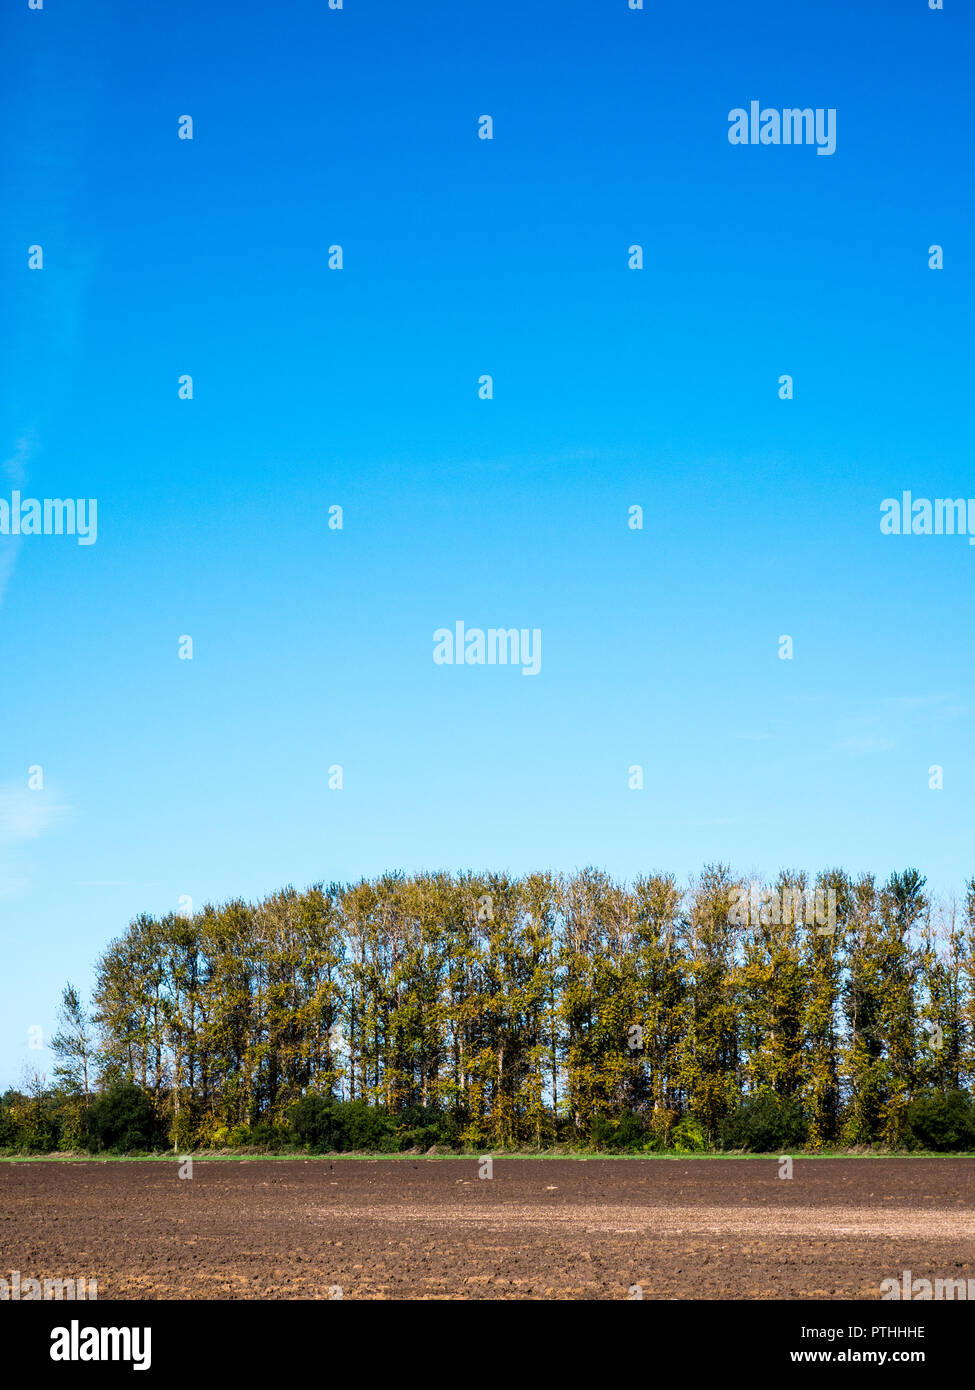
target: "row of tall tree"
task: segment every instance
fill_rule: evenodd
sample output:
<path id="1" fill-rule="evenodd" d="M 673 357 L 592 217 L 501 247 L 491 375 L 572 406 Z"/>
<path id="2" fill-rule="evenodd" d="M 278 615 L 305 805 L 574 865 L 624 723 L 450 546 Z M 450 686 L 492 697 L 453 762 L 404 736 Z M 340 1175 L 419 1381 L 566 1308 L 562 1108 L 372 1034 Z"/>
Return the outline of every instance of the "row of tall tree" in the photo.
<path id="1" fill-rule="evenodd" d="M 283 890 L 254 905 L 236 900 L 189 916 L 137 917 L 99 960 L 91 1021 L 74 991 L 66 992 L 58 1043 L 60 1080 L 78 1094 L 130 1081 L 149 1095 L 179 1146 L 219 1144 L 235 1127 L 283 1124 L 294 1102 L 307 1095 L 386 1106 L 392 1113 L 417 1107 L 450 1116 L 466 1143 L 499 1147 L 585 1141 L 596 1127 L 639 1121 L 651 1133 L 691 1117 L 708 1138 L 745 1099 L 768 1096 L 802 1108 L 811 1146 L 902 1142 L 907 1106 L 922 1092 L 971 1089 L 975 1080 L 975 879 L 962 902 L 934 907 L 916 870 L 896 873 L 880 885 L 869 875 L 784 873 L 741 912 L 746 883 L 722 865 L 711 865 L 686 889 L 670 874 L 652 874 L 625 885 L 592 868 L 569 876 L 431 873 Z M 828 918 L 813 911 L 815 889 L 832 904 Z"/>

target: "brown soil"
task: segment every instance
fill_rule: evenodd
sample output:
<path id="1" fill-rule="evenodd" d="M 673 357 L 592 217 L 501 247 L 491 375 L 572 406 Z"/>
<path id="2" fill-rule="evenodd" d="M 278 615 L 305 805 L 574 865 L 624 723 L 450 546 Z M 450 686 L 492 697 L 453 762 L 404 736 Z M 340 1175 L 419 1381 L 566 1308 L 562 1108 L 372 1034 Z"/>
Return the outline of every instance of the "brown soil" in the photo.
<path id="1" fill-rule="evenodd" d="M 97 1277 L 100 1298 L 330 1298 L 338 1286 L 344 1299 L 628 1299 L 635 1284 L 651 1299 L 749 1298 L 878 1299 L 885 1278 L 975 1278 L 975 1159 L 795 1160 L 792 1180 L 778 1178 L 779 1160 L 640 1161 L 494 1159 L 492 1179 L 478 1178 L 478 1160 L 195 1161 L 193 1179 L 178 1179 L 178 1162 L 0 1164 L 0 1277 Z"/>

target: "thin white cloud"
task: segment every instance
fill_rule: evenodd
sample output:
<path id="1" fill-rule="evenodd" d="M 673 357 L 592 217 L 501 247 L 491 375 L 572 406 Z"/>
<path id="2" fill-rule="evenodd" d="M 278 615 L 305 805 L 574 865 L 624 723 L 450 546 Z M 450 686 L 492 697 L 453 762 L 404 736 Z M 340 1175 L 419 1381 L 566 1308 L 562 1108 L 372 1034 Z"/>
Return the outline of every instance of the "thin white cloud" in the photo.
<path id="1" fill-rule="evenodd" d="M 64 822 L 70 815 L 73 808 L 57 799 L 51 790 L 32 790 L 26 786 L 26 779 L 24 785 L 8 784 L 0 788 L 0 848 L 8 847 L 39 838 Z"/>
<path id="2" fill-rule="evenodd" d="M 921 729 L 929 730 L 951 720 L 966 716 L 970 711 L 956 694 L 937 693 L 933 694 L 884 696 L 862 713 L 839 720 L 837 748 L 858 753 L 886 752 L 896 748 L 904 738 Z"/>
<path id="3" fill-rule="evenodd" d="M 943 694 L 933 694 L 921 696 L 891 696 L 887 701 L 895 713 L 912 714 L 928 711 L 936 717 L 947 718 L 959 717 L 969 712 L 965 705 L 955 695 Z"/>
<path id="4" fill-rule="evenodd" d="M 897 745 L 896 741 L 889 738 L 870 736 L 852 737 L 841 740 L 838 745 L 839 748 L 857 752 L 871 752 L 888 751 L 894 749 Z"/>
<path id="5" fill-rule="evenodd" d="M 26 786 L 26 778 L 23 784 L 6 784 L 0 787 L 0 901 L 23 896 L 30 885 L 30 878 L 24 873 L 25 866 L 16 857 L 25 845 L 55 831 L 72 817 L 74 808 L 60 800 L 52 790 L 32 790 Z"/>

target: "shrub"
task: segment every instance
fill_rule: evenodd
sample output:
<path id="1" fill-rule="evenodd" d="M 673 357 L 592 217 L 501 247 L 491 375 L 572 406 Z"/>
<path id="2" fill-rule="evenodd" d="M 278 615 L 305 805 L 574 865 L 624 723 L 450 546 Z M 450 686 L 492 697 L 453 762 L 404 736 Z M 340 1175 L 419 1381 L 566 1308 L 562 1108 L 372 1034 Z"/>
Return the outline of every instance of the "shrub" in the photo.
<path id="1" fill-rule="evenodd" d="M 160 1138 L 158 1124 L 151 1098 L 136 1085 L 128 1082 L 115 1085 L 108 1091 L 92 1100 L 86 1118 L 86 1142 L 92 1152 L 109 1151 L 117 1153 L 151 1150 Z"/>
<path id="2" fill-rule="evenodd" d="M 621 1118 L 617 1129 L 613 1147 L 619 1150 L 634 1151 L 643 1147 L 647 1138 L 644 1122 L 640 1115 L 632 1112 L 627 1112 Z"/>
<path id="3" fill-rule="evenodd" d="M 614 1128 L 612 1122 L 608 1117 L 601 1115 L 596 1115 L 591 1122 L 589 1137 L 590 1146 L 595 1150 L 601 1150 L 610 1146 L 613 1136 Z"/>
<path id="4" fill-rule="evenodd" d="M 295 1142 L 295 1136 L 290 1126 L 286 1124 L 278 1124 L 263 1120 L 256 1123 L 250 1127 L 250 1143 L 255 1146 L 272 1150 L 279 1150 L 289 1146 Z"/>
<path id="5" fill-rule="evenodd" d="M 616 1151 L 638 1151 L 645 1150 L 648 1138 L 642 1118 L 637 1113 L 626 1112 L 616 1121 L 604 1116 L 595 1117 L 590 1128 L 590 1142 L 594 1148 Z"/>
<path id="6" fill-rule="evenodd" d="M 363 1100 L 337 1101 L 320 1096 L 306 1096 L 296 1103 L 289 1112 L 290 1125 L 299 1142 L 314 1152 L 370 1151 L 375 1152 L 395 1152 L 398 1146 L 394 1119 L 384 1106 L 371 1106 Z"/>
<path id="7" fill-rule="evenodd" d="M 671 1132 L 671 1142 L 678 1153 L 700 1152 L 706 1151 L 708 1147 L 707 1139 L 701 1123 L 691 1116 L 687 1116 L 675 1124 Z"/>
<path id="8" fill-rule="evenodd" d="M 7 1103 L 7 1099 L 4 1095 L 0 1100 L 0 1150 L 14 1147 L 17 1139 L 17 1126 L 10 1108 Z"/>
<path id="9" fill-rule="evenodd" d="M 808 1122 L 800 1106 L 790 1100 L 766 1095 L 748 1098 L 733 1112 L 722 1120 L 719 1126 L 720 1146 L 726 1150 L 740 1150 L 757 1153 L 778 1152 L 804 1144 L 808 1131 Z"/>
<path id="10" fill-rule="evenodd" d="M 459 1134 L 457 1123 L 452 1117 L 432 1107 L 417 1105 L 407 1105 L 397 1114 L 396 1121 L 397 1142 L 400 1149 L 417 1149 L 425 1151 L 434 1146 L 447 1145 L 453 1147 L 457 1145 Z"/>
<path id="11" fill-rule="evenodd" d="M 86 1144 L 87 1131 L 86 1126 L 86 1115 L 83 1096 L 69 1095 L 62 1092 L 54 1092 L 54 1098 L 57 1108 L 59 1133 L 57 1147 L 61 1150 L 83 1149 Z"/>
<path id="12" fill-rule="evenodd" d="M 219 1149 L 229 1146 L 229 1129 L 226 1125 L 213 1123 L 209 1120 L 201 1126 L 198 1136 L 198 1143 L 201 1148 L 210 1148 Z"/>
<path id="13" fill-rule="evenodd" d="M 371 1106 L 361 1100 L 338 1103 L 335 1108 L 342 1141 L 341 1149 L 358 1151 L 395 1152 L 398 1146 L 395 1131 L 395 1121 L 384 1106 Z"/>
<path id="14" fill-rule="evenodd" d="M 0 1132 L 3 1136 L 3 1146 L 27 1153 L 43 1153 L 55 1151 L 59 1146 L 61 1119 L 58 1106 L 50 1091 L 35 1091 L 29 1096 L 9 1090 L 4 1098 L 5 1119 L 0 1120 Z"/>
<path id="15" fill-rule="evenodd" d="M 907 1107 L 906 1124 L 910 1145 L 915 1148 L 946 1152 L 975 1148 L 975 1109 L 969 1096 L 961 1089 L 947 1092 L 926 1092 L 916 1097 Z"/>
<path id="16" fill-rule="evenodd" d="M 299 1143 L 313 1152 L 336 1152 L 339 1145 L 335 1142 L 336 1126 L 332 1101 L 320 1095 L 306 1095 L 292 1106 L 289 1113 L 290 1125 Z"/>

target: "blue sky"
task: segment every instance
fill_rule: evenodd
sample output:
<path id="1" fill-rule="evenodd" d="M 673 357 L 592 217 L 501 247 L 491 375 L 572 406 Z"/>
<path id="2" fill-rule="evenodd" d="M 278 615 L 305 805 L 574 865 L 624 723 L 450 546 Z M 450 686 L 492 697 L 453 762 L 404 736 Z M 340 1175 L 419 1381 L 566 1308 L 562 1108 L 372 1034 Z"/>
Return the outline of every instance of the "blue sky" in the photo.
<path id="1" fill-rule="evenodd" d="M 31 1026 L 49 1036 L 64 980 L 89 988 L 95 957 L 136 913 L 398 868 L 605 868 L 620 876 L 726 860 L 743 872 L 838 865 L 879 874 L 916 863 L 940 893 L 959 892 L 975 870 L 972 612 L 975 554 L 963 537 L 884 537 L 878 528 L 882 498 L 975 496 L 971 460 L 971 17 L 960 2 L 747 4 L 461 3 L 366 0 L 191 5 L 23 2 L 0 19 L 8 63 L 2 106 L 0 496 L 98 498 L 97 544 L 56 536 L 0 536 L 0 1086 L 51 1060 L 27 1045 Z M 542 672 L 433 664 L 433 631 L 465 624 L 542 629 Z M 836 108 L 837 150 L 728 144 L 728 112 L 755 99 L 765 107 Z M 44 270 L 27 270 L 27 247 L 40 244 Z M 630 245 L 643 245 L 644 270 L 627 269 Z M 480 115 L 493 116 L 494 140 L 476 138 Z M 630 505 L 644 507 L 644 530 L 627 529 Z M 194 117 L 193 141 L 176 138 L 181 115 Z M 944 245 L 944 270 L 927 268 L 933 243 Z M 193 401 L 176 396 L 181 374 L 193 375 Z M 794 377 L 794 400 L 778 399 L 780 375 Z M 193 661 L 177 659 L 181 635 L 194 637 Z M 928 789 L 930 765 L 944 766 L 943 790 Z M 343 246 L 343 270 L 327 269 L 331 244 Z M 494 377 L 494 400 L 477 398 L 483 373 Z M 644 790 L 628 789 L 631 765 L 644 767 Z M 778 659 L 780 635 L 793 637 L 794 660 Z M 331 765 L 343 766 L 343 790 L 327 789 Z M 327 528 L 332 504 L 344 507 L 343 530 Z"/>

